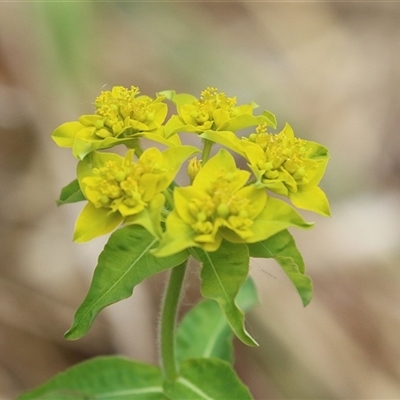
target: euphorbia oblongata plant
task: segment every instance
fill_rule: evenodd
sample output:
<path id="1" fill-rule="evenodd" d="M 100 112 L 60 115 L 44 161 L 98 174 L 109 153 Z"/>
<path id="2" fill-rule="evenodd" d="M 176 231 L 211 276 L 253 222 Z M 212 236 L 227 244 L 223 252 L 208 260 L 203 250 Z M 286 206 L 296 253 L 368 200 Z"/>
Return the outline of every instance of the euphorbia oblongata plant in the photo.
<path id="1" fill-rule="evenodd" d="M 317 143 L 297 138 L 288 123 L 278 132 L 275 116 L 269 111 L 255 113 L 257 106 L 254 102 L 238 105 L 235 97 L 229 97 L 210 86 L 198 96 L 168 90 L 157 93 L 154 98 L 141 94 L 138 88 L 117 86 L 100 94 L 94 102 L 95 112 L 59 126 L 51 136 L 59 147 L 71 148 L 77 162 L 77 178 L 62 189 L 58 204 L 83 202 L 84 206 L 76 221 L 73 239 L 77 242 L 85 242 L 103 235 L 110 235 L 99 257 L 89 291 L 76 313 L 72 325 L 64 336 L 70 341 L 85 336 L 101 309 L 131 296 L 136 285 L 161 271 L 170 270 L 169 279 L 163 301 L 159 332 L 160 365 L 152 365 L 118 356 L 96 357 L 68 369 L 37 388 L 20 396 L 19 400 L 38 399 L 98 399 L 245 400 L 253 397 L 234 371 L 232 342 L 234 335 L 249 347 L 258 345 L 245 327 L 245 312 L 258 301 L 255 286 L 249 275 L 250 258 L 274 258 L 294 285 L 305 307 L 311 300 L 312 284 L 289 228 L 310 229 L 313 224 L 306 221 L 296 209 L 303 209 L 328 217 L 330 213 L 327 197 L 319 186 L 329 159 L 327 148 Z M 187 313 L 178 324 L 176 318 L 186 268 L 189 258 L 200 263 L 201 293 L 204 299 Z M 182 133 L 190 133 L 198 137 L 190 141 L 199 145 L 182 144 Z M 126 148 L 125 155 L 111 151 L 118 144 Z"/>

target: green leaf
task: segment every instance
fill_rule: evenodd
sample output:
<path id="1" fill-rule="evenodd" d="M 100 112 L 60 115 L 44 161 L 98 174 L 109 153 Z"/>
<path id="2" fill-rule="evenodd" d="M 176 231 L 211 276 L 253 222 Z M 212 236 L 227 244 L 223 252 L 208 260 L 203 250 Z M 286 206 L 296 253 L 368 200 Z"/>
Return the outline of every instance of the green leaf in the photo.
<path id="1" fill-rule="evenodd" d="M 71 203 L 82 201 L 86 199 L 83 194 L 81 190 L 77 179 L 75 179 L 67 185 L 61 190 L 60 198 L 56 201 L 57 205 L 61 205 Z"/>
<path id="2" fill-rule="evenodd" d="M 163 395 L 162 378 L 161 371 L 155 366 L 132 361 L 121 357 L 99 357 L 81 363 L 55 376 L 51 380 L 35 389 L 20 396 L 17 400 L 102 400 L 164 400 L 168 399 Z"/>
<path id="3" fill-rule="evenodd" d="M 233 348 L 232 344 L 233 334 L 217 302 L 210 300 L 204 300 L 199 303 L 189 312 L 185 316 L 181 322 L 177 331 L 176 340 L 176 354 L 179 364 L 183 359 L 196 358 L 219 358 L 233 364 Z M 259 302 L 256 290 L 253 280 L 249 277 L 245 283 L 241 288 L 237 297 L 237 303 L 244 312 Z"/>
<path id="4" fill-rule="evenodd" d="M 234 244 L 224 241 L 216 252 L 207 252 L 194 248 L 192 251 L 203 264 L 201 275 L 202 281 L 201 291 L 203 296 L 217 301 L 224 313 L 229 324 L 236 335 L 242 342 L 250 346 L 258 346 L 255 341 L 246 330 L 244 326 L 244 314 L 237 306 L 235 300 L 240 288 L 244 283 L 248 275 L 249 263 L 249 256 L 247 247 L 243 244 Z"/>
<path id="5" fill-rule="evenodd" d="M 86 334 L 99 312 L 107 306 L 131 296 L 134 287 L 145 279 L 162 271 L 180 264 L 186 260 L 189 254 L 185 251 L 165 258 L 157 258 L 149 252 L 159 241 L 148 233 L 145 229 L 138 225 L 128 225 L 116 231 L 112 234 L 99 257 L 98 262 L 88 294 L 76 312 L 73 324 L 69 331 L 64 335 L 66 339 L 75 340 Z"/>
<path id="6" fill-rule="evenodd" d="M 222 360 L 214 359 L 192 359 L 186 360 L 182 363 L 179 378 L 175 381 L 167 381 L 164 385 L 164 392 L 167 397 L 172 400 L 251 400 L 252 397 L 248 389 L 239 379 L 230 365 Z"/>
<path id="7" fill-rule="evenodd" d="M 294 240 L 290 233 L 286 230 L 284 230 L 263 241 L 252 244 L 248 244 L 249 251 L 251 257 L 264 258 L 274 258 L 284 270 L 294 285 L 300 296 L 304 306 L 308 305 L 312 297 L 313 288 L 311 280 L 305 273 L 305 266 L 301 254 L 297 248 Z"/>

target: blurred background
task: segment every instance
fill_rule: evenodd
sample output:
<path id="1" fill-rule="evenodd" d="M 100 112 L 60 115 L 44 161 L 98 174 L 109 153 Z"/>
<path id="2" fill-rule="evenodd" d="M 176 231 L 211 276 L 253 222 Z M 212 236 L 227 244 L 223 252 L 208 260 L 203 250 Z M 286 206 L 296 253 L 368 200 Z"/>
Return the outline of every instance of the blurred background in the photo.
<path id="1" fill-rule="evenodd" d="M 105 237 L 81 246 L 71 241 L 75 218 L 81 208 L 80 204 L 56 208 L 55 201 L 62 187 L 75 178 L 75 162 L 69 150 L 57 148 L 49 137 L 55 126 L 93 111 L 94 97 L 115 85 L 138 86 L 147 96 L 168 88 L 198 96 L 205 87 L 213 86 L 244 103 L 252 100 L 276 114 L 280 129 L 289 121 L 298 136 L 324 144 L 330 149 L 331 160 L 322 185 L 331 201 L 332 219 L 303 214 L 317 224 L 311 232 L 293 231 L 314 282 L 315 296 L 305 310 L 292 286 L 274 262 L 253 262 L 251 271 L 260 292 L 260 304 L 248 317 L 248 327 L 260 344 L 260 348 L 249 349 L 236 342 L 237 369 L 256 399 L 400 399 L 400 106 L 400 5 L 395 2 L 133 2 L 2 2 L 0 6 L 0 399 L 9 400 L 79 361 L 98 354 L 123 354 L 148 362 L 157 362 L 156 337 L 160 296 L 166 275 L 156 276 L 135 289 L 134 296 L 103 311 L 88 335 L 76 343 L 62 339 L 87 291 L 97 258 L 104 244 Z"/>

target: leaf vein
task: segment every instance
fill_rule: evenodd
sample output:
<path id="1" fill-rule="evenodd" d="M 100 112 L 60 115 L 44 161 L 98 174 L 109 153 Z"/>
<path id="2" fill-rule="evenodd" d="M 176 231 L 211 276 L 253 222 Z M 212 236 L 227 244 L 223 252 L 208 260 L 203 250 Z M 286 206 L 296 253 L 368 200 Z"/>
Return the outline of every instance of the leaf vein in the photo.
<path id="1" fill-rule="evenodd" d="M 177 380 L 184 386 L 185 386 L 195 393 L 202 397 L 203 399 L 208 400 L 214 400 L 214 399 L 210 397 L 200 389 L 196 386 L 186 379 L 182 377 L 181 377 Z"/>
<path id="2" fill-rule="evenodd" d="M 84 319 L 103 298 L 114 289 L 129 272 L 144 256 L 152 247 L 157 241 L 157 239 L 154 239 L 136 259 L 135 259 L 121 276 L 118 280 L 116 280 L 112 286 L 99 297 L 85 313 L 81 316 L 81 320 Z"/>
<path id="3" fill-rule="evenodd" d="M 155 387 L 150 387 L 137 389 L 133 389 L 116 391 L 104 393 L 97 395 L 97 399 L 104 399 L 109 397 L 114 398 L 120 396 L 131 395 L 129 394 L 135 395 L 139 394 L 158 393 L 163 393 L 163 389 L 162 387 L 154 386 Z"/>

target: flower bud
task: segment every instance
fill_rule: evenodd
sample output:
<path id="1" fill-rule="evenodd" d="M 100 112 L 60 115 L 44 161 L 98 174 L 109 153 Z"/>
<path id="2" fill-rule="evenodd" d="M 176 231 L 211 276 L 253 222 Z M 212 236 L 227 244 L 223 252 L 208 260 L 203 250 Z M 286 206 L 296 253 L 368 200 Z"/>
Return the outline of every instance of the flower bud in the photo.
<path id="1" fill-rule="evenodd" d="M 200 171 L 201 167 L 201 160 L 198 160 L 196 156 L 189 161 L 189 162 L 187 170 L 188 175 L 191 181 L 193 181 L 199 171 Z"/>

